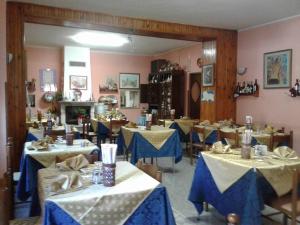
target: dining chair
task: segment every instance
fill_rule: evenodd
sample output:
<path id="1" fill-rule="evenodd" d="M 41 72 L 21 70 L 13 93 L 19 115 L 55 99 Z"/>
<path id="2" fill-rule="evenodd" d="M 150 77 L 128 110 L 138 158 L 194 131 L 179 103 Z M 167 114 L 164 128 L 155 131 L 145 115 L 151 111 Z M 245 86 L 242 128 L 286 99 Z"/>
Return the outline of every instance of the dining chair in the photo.
<path id="1" fill-rule="evenodd" d="M 299 168 L 297 171 L 296 168 L 293 172 L 292 187 L 292 191 L 284 196 L 275 198 L 268 203 L 267 205 L 277 210 L 281 213 L 283 213 L 283 220 L 282 225 L 287 225 L 288 223 L 288 218 L 292 220 L 291 221 L 290 225 L 296 225 L 298 221 L 297 222 L 297 217 L 300 216 L 300 198 L 299 200 L 298 195 L 300 180 L 300 172 Z M 271 216 L 275 215 L 274 214 L 264 215 L 263 216 L 271 220 L 274 220 L 269 216 Z"/>
<path id="2" fill-rule="evenodd" d="M 137 163 L 137 168 L 138 168 L 153 178 L 160 182 L 162 182 L 162 173 L 158 168 L 156 165 L 150 164 L 145 164 L 141 161 L 143 160 L 139 160 Z"/>
<path id="3" fill-rule="evenodd" d="M 270 151 L 273 151 L 278 145 L 282 145 L 287 146 L 291 148 L 293 148 L 293 131 L 289 131 L 291 132 L 288 134 L 283 134 L 271 133 L 270 142 Z"/>
<path id="4" fill-rule="evenodd" d="M 193 158 L 198 155 L 200 151 L 204 151 L 207 150 L 207 146 L 205 143 L 205 135 L 207 131 L 208 130 L 204 127 L 198 127 L 194 125 L 191 129 L 190 136 L 190 143 L 189 150 L 190 160 L 190 164 L 193 165 Z M 202 141 L 201 139 L 199 143 L 194 143 L 193 139 L 193 135 L 197 135 L 202 136 Z M 194 150 L 196 150 L 196 154 L 194 154 Z"/>
<path id="5" fill-rule="evenodd" d="M 223 141 L 224 139 L 227 143 L 232 145 L 232 147 L 239 147 L 239 136 L 238 129 L 234 129 L 236 130 L 233 132 L 228 132 L 221 130 L 223 129 L 218 128 L 217 133 L 218 131 L 218 141 Z"/>
<path id="6" fill-rule="evenodd" d="M 116 140 L 119 135 L 119 132 L 121 127 L 126 125 L 129 122 L 126 120 L 116 120 L 110 119 L 109 128 L 109 137 L 110 143 L 116 143 Z"/>
<path id="7" fill-rule="evenodd" d="M 97 138 L 97 133 L 93 131 L 92 130 L 92 124 L 90 119 L 84 119 L 82 122 L 82 135 L 83 139 L 87 139 L 91 141 L 92 143 L 94 138 Z"/>

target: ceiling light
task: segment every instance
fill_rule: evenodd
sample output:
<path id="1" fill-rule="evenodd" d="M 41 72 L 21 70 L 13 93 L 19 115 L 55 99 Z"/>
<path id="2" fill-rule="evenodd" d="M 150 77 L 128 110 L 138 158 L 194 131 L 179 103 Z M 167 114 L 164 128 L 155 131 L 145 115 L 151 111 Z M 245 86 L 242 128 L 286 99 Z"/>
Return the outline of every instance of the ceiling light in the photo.
<path id="1" fill-rule="evenodd" d="M 129 42 L 128 38 L 120 35 L 118 34 L 109 33 L 99 32 L 81 32 L 71 37 L 74 41 L 79 43 L 82 44 L 93 46 L 100 46 L 115 47 L 119 47 Z"/>

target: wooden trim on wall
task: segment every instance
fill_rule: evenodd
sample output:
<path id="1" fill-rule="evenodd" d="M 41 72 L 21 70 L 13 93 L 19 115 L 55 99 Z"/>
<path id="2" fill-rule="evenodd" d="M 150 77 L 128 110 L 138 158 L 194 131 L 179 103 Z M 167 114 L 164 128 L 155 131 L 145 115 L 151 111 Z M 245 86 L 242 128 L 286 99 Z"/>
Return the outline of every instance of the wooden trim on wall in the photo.
<path id="1" fill-rule="evenodd" d="M 15 140 L 15 144 L 13 164 L 13 169 L 18 171 L 19 161 L 23 148 L 26 132 L 25 121 L 26 123 L 26 108 L 25 85 L 26 76 L 25 65 L 26 65 L 23 39 L 24 35 L 24 23 L 28 22 L 34 23 L 97 30 L 156 37 L 195 41 L 199 41 L 216 40 L 218 53 L 216 66 L 217 76 L 216 89 L 218 99 L 214 104 L 219 104 L 222 100 L 223 96 L 228 96 L 232 94 L 230 90 L 234 88 L 236 73 L 236 60 L 237 32 L 232 30 L 219 29 L 151 20 L 115 16 L 99 13 L 67 9 L 16 2 L 7 2 L 7 51 L 13 54 L 14 58 L 8 66 L 8 93 L 9 97 L 8 104 L 8 136 L 12 136 Z M 217 107 L 213 119 L 221 119 L 226 116 L 235 117 L 235 102 L 228 98 L 221 107 Z M 209 114 L 202 114 L 201 120 L 206 119 Z M 226 85 L 226 88 L 219 93 L 219 87 Z M 229 79 L 229 85 L 225 82 Z M 224 104 L 227 106 L 223 109 Z"/>

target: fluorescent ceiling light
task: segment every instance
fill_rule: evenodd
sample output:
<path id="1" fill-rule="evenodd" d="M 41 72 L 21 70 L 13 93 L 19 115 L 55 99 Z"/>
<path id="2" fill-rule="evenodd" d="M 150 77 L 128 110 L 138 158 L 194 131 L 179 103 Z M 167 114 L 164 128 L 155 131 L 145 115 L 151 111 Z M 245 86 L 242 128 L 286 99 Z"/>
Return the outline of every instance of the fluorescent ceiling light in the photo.
<path id="1" fill-rule="evenodd" d="M 115 47 L 119 47 L 129 42 L 128 38 L 120 35 L 118 34 L 99 32 L 82 32 L 70 37 L 76 42 L 82 44 L 93 46 L 100 46 Z"/>

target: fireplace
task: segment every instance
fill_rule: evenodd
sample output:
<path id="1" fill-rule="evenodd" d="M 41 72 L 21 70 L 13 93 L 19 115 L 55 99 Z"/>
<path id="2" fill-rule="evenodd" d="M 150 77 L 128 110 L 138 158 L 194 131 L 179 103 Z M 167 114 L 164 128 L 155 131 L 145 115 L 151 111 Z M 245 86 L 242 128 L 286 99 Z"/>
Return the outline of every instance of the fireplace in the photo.
<path id="1" fill-rule="evenodd" d="M 70 124 L 77 124 L 78 122 L 78 120 L 77 120 L 80 115 L 87 116 L 88 116 L 91 118 L 95 117 L 94 116 L 94 111 L 95 107 L 94 106 L 95 102 L 91 101 L 86 101 L 82 102 L 76 101 L 62 101 L 60 102 L 61 110 L 61 121 L 64 125 L 65 123 Z"/>
<path id="2" fill-rule="evenodd" d="M 66 106 L 65 110 L 66 112 L 66 123 L 69 124 L 77 124 L 78 122 L 78 120 L 77 120 L 79 116 L 88 117 L 90 117 L 90 113 L 91 107 L 89 106 Z"/>

